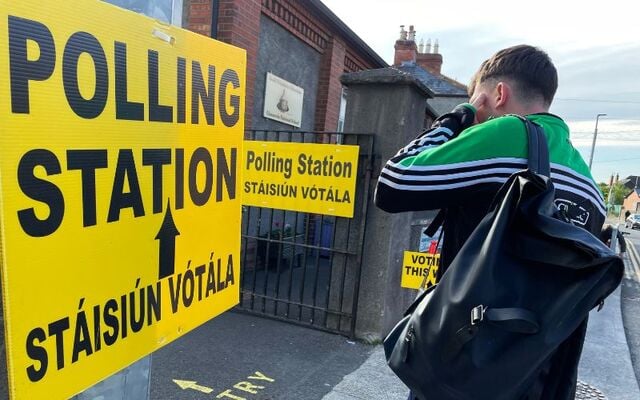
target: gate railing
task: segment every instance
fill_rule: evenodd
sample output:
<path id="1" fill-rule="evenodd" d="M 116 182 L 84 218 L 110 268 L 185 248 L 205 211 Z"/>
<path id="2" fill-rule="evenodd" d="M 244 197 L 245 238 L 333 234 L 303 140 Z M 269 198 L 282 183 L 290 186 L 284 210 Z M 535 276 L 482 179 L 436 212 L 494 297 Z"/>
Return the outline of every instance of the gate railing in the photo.
<path id="1" fill-rule="evenodd" d="M 245 140 L 271 141 L 301 143 L 339 143 L 360 146 L 353 219 L 301 212 L 250 206 L 243 206 L 241 261 L 241 283 L 240 310 L 353 337 L 355 333 L 364 237 L 366 225 L 373 157 L 374 136 L 370 134 L 286 131 L 270 131 L 250 130 L 245 133 Z"/>

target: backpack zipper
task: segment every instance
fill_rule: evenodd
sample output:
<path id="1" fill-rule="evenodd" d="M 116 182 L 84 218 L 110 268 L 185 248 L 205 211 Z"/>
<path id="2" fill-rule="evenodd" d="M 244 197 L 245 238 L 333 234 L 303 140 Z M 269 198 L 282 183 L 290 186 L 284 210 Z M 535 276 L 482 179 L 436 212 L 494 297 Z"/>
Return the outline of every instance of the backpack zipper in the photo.
<path id="1" fill-rule="evenodd" d="M 402 361 L 406 363 L 408 359 L 408 355 L 409 347 L 410 346 L 412 341 L 415 336 L 415 332 L 414 327 L 410 325 L 406 334 L 404 338 L 404 345 L 402 348 L 401 357 L 402 355 Z"/>

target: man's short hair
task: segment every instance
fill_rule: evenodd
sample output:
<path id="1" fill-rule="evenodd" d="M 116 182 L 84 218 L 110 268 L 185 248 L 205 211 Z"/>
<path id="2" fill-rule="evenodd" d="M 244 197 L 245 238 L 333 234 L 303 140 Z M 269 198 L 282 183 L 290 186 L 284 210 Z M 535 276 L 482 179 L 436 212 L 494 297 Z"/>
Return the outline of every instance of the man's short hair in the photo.
<path id="1" fill-rule="evenodd" d="M 510 80 L 516 91 L 515 95 L 524 101 L 529 101 L 541 99 L 549 106 L 553 100 L 558 84 L 558 80 L 556 68 L 547 53 L 535 47 L 528 45 L 517 45 L 499 51 L 490 58 L 484 61 L 472 80 L 469 89 L 471 95 L 476 86 L 488 80 Z"/>

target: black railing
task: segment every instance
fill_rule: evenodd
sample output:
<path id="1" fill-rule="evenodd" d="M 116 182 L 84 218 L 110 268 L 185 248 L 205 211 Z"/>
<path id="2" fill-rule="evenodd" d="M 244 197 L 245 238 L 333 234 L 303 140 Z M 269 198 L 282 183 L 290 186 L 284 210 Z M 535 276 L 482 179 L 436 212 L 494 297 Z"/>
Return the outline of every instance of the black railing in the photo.
<path id="1" fill-rule="evenodd" d="M 364 134 L 328 132 L 264 131 L 251 130 L 245 133 L 245 140 L 251 140 L 306 143 L 340 143 L 360 146 L 353 219 L 294 211 L 248 206 L 243 206 L 241 297 L 238 309 L 245 311 L 354 337 L 358 301 L 362 253 L 370 186 L 374 135 Z"/>

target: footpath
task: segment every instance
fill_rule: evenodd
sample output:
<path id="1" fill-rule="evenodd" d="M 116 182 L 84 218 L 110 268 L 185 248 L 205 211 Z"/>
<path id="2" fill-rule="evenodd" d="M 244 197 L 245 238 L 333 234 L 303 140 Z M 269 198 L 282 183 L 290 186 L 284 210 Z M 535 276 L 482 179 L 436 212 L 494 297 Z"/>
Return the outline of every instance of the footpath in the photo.
<path id="1" fill-rule="evenodd" d="M 622 320 L 620 286 L 606 301 L 602 311 L 591 311 L 583 353 L 579 367 L 579 383 L 576 399 L 640 400 L 640 392 L 633 369 Z M 400 390 L 404 386 L 386 367 L 383 350 L 378 345 L 371 355 L 360 368 L 345 377 L 324 399 L 329 400 L 378 399 L 407 399 L 406 390 Z M 634 252 L 630 257 L 625 257 L 626 277 L 640 278 L 638 260 Z"/>

